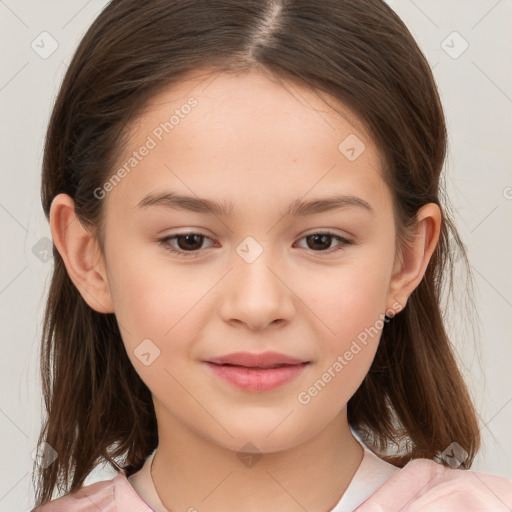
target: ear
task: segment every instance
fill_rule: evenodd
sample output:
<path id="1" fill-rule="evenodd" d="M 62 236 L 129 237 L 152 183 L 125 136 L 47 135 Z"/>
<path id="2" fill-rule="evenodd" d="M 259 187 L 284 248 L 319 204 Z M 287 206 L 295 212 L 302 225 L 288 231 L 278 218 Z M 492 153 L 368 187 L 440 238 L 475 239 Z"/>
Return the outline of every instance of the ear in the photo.
<path id="1" fill-rule="evenodd" d="M 92 234 L 87 231 L 81 223 L 75 213 L 74 203 L 70 196 L 63 194 L 59 194 L 53 199 L 50 211 L 50 226 L 54 243 L 65 264 L 69 276 L 88 305 L 97 312 L 104 313 L 112 313 L 114 310 L 107 279 L 103 257 L 97 243 Z"/>
<path id="2" fill-rule="evenodd" d="M 442 216 L 439 206 L 434 203 L 428 203 L 419 210 L 417 216 L 417 226 L 414 232 L 414 239 L 397 255 L 389 288 L 387 309 L 397 309 L 396 303 L 400 304 L 400 310 L 404 308 L 410 295 L 422 280 L 431 257 L 438 243 L 441 228 Z"/>

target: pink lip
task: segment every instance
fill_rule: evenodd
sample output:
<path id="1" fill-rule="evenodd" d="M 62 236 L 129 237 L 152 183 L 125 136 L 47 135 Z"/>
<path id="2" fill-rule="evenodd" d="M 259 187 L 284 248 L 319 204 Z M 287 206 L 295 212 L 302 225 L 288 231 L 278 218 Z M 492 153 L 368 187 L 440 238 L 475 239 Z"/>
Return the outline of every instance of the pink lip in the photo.
<path id="1" fill-rule="evenodd" d="M 239 366 L 219 365 L 214 363 L 206 362 L 206 364 L 214 374 L 221 378 L 242 389 L 249 391 L 269 391 L 274 389 L 297 377 L 308 363 L 285 365 L 278 367 L 265 369 L 261 368 Z"/>
<path id="2" fill-rule="evenodd" d="M 272 352 L 266 352 L 261 354 L 241 353 L 235 353 L 216 358 L 212 358 L 205 362 L 212 372 L 219 377 L 242 389 L 249 391 L 269 391 L 275 389 L 298 376 L 309 362 Z"/>

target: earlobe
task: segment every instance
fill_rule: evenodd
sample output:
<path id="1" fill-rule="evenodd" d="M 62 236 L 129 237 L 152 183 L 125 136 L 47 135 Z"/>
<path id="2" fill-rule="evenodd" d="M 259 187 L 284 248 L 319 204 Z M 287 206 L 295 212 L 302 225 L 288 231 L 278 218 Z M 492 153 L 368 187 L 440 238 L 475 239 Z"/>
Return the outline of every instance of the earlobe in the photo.
<path id="1" fill-rule="evenodd" d="M 410 295 L 422 280 L 432 255 L 438 243 L 441 229 L 442 217 L 441 211 L 438 205 L 434 203 L 428 203 L 421 208 L 418 212 L 417 219 L 417 227 L 413 241 L 409 243 L 409 246 L 404 247 L 400 258 L 397 256 L 389 289 L 388 298 L 388 303 L 398 302 L 404 309 Z"/>
<path id="2" fill-rule="evenodd" d="M 52 202 L 50 213 L 50 226 L 54 243 L 65 264 L 68 274 L 82 296 L 89 306 L 96 311 L 102 313 L 110 313 L 114 311 L 103 259 L 97 243 L 92 234 L 87 231 L 76 216 L 73 201 L 69 195 L 59 193 Z"/>

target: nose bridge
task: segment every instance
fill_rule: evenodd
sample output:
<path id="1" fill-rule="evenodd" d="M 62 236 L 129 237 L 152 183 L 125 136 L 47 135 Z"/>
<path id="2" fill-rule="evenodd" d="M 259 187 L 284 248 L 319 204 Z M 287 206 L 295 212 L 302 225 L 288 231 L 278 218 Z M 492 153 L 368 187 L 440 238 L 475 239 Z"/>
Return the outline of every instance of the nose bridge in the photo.
<path id="1" fill-rule="evenodd" d="M 247 236 L 235 249 L 237 256 L 235 268 L 236 277 L 235 278 L 240 285 L 249 287 L 256 292 L 263 291 L 271 294 L 278 293 L 282 285 L 276 275 L 278 265 L 276 255 L 276 249 L 270 246 L 269 237 L 266 242 L 258 241 L 254 236 Z M 267 302 L 273 299 L 272 295 L 267 295 Z"/>
<path id="2" fill-rule="evenodd" d="M 233 271 L 230 279 L 229 290 L 222 306 L 224 320 L 239 320 L 253 327 L 257 325 L 265 325 L 279 319 L 289 319 L 293 309 L 289 288 L 285 285 L 283 276 L 280 275 L 280 266 L 277 262 L 275 249 L 257 240 L 252 236 L 248 236 L 235 248 L 236 256 Z"/>

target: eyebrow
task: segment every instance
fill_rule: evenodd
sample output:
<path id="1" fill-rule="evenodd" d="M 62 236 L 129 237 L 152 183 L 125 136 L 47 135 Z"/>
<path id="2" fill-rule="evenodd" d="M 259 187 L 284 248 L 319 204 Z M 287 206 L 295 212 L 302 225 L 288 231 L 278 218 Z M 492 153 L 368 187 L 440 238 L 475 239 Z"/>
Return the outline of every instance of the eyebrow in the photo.
<path id="1" fill-rule="evenodd" d="M 229 202 L 224 202 L 220 203 L 210 199 L 196 197 L 183 195 L 172 192 L 164 192 L 157 194 L 150 194 L 142 199 L 138 204 L 138 208 L 161 207 L 172 209 L 185 210 L 200 213 L 212 214 L 218 216 L 228 216 L 232 214 L 234 204 Z M 375 212 L 371 205 L 363 199 L 353 195 L 336 195 L 329 197 L 307 201 L 296 200 L 291 203 L 285 211 L 281 212 L 282 217 L 289 216 L 295 217 L 306 216 L 341 209 L 353 208 L 354 207 L 361 208 L 374 214 Z"/>

